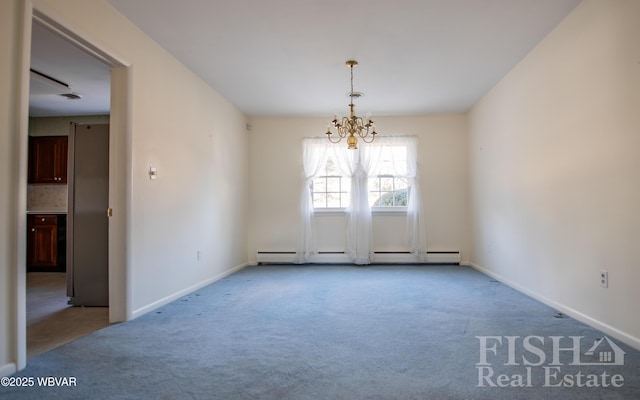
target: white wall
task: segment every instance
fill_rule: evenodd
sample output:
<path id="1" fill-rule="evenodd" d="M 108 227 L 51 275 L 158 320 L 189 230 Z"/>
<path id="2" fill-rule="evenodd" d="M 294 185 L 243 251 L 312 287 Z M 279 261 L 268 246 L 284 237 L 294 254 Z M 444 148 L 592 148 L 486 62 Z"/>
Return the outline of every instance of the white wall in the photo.
<path id="1" fill-rule="evenodd" d="M 250 145 L 250 183 L 252 194 L 250 204 L 249 259 L 255 260 L 256 251 L 294 251 L 299 230 L 299 207 L 302 170 L 302 138 L 324 135 L 328 118 L 251 118 Z M 419 173 L 427 225 L 428 247 L 430 251 L 445 251 L 458 250 L 462 252 L 462 260 L 468 260 L 468 219 L 467 188 L 468 182 L 466 116 L 461 114 L 445 115 L 381 117 L 376 118 L 377 132 L 389 135 L 416 135 L 419 139 Z M 376 215 L 374 219 L 374 246 L 376 251 L 390 251 L 407 250 L 404 240 L 404 216 Z M 345 219 L 343 215 L 318 216 L 318 246 L 321 251 L 344 251 Z"/>
<path id="2" fill-rule="evenodd" d="M 104 1 L 55 0 L 48 3 L 50 7 L 133 64 L 132 99 L 132 169 L 131 252 L 132 306 L 134 315 L 147 311 L 180 293 L 246 262 L 246 210 L 248 194 L 248 169 L 245 118 L 239 111 Z M 158 168 L 158 180 L 150 180 L 147 172 L 151 166 Z M 197 260 L 198 250 L 202 257 Z"/>
<path id="3" fill-rule="evenodd" d="M 640 348 L 640 320 L 636 309 L 640 301 L 637 243 L 640 238 L 640 181 L 638 177 L 640 164 L 640 2 L 633 0 L 584 0 L 556 29 L 473 108 L 469 115 L 473 260 L 477 266 L 513 285 L 635 346 Z M 599 270 L 609 271 L 609 289 L 599 287 Z"/>
<path id="4" fill-rule="evenodd" d="M 129 213 L 127 237 L 131 316 L 135 317 L 246 264 L 248 176 L 248 147 L 244 115 L 127 20 L 104 0 L 43 0 L 37 2 L 59 20 L 131 63 L 130 143 L 127 147 L 132 165 L 127 174 L 131 183 L 127 195 L 131 210 L 117 209 L 113 212 Z M 0 50 L 7 61 L 0 66 L 0 191 L 0 216 L 2 220 L 0 237 L 0 376 L 15 365 L 17 349 L 15 310 L 20 306 L 14 277 L 20 246 L 16 240 L 18 216 L 25 207 L 26 199 L 19 188 L 26 188 L 26 172 L 22 183 L 18 179 L 18 163 L 26 163 L 26 146 L 19 129 L 22 119 L 16 114 L 17 94 L 16 83 L 21 81 L 19 68 L 28 68 L 17 59 L 20 48 L 18 39 L 22 31 L 21 16 L 17 6 L 22 0 L 0 1 Z M 158 180 L 151 181 L 147 173 L 150 166 L 158 168 Z"/>

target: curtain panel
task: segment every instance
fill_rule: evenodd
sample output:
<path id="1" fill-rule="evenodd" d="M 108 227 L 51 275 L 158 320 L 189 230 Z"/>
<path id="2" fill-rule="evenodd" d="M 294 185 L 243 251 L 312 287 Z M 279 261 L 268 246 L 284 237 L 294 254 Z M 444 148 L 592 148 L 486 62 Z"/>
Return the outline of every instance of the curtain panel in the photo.
<path id="1" fill-rule="evenodd" d="M 303 140 L 302 175 L 302 184 L 300 196 L 300 230 L 296 250 L 295 263 L 303 263 L 308 262 L 311 256 L 317 254 L 316 240 L 315 235 L 314 210 L 313 201 L 311 191 L 313 179 L 317 176 L 327 162 L 331 148 L 331 144 L 327 139 L 315 138 L 308 138 Z"/>

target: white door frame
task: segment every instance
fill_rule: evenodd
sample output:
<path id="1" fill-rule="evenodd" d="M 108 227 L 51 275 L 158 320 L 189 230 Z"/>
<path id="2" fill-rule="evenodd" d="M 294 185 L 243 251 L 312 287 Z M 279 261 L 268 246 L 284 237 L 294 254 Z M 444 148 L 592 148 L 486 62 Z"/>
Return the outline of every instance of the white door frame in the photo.
<path id="1" fill-rule="evenodd" d="M 37 21 L 58 33 L 67 40 L 79 46 L 111 67 L 111 87 L 109 183 L 109 206 L 114 212 L 109 221 L 109 321 L 113 323 L 132 319 L 131 271 L 130 246 L 131 179 L 130 172 L 132 168 L 131 137 L 131 91 L 132 65 L 116 53 L 71 22 L 62 17 L 41 0 L 24 0 L 24 6 L 21 54 L 21 77 L 18 102 L 20 143 L 18 189 L 25 195 L 19 196 L 17 231 L 18 256 L 16 265 L 15 318 L 15 332 L 13 348 L 15 352 L 16 367 L 19 371 L 26 366 L 26 231 L 26 208 L 28 143 L 28 123 L 29 77 L 32 21 Z"/>

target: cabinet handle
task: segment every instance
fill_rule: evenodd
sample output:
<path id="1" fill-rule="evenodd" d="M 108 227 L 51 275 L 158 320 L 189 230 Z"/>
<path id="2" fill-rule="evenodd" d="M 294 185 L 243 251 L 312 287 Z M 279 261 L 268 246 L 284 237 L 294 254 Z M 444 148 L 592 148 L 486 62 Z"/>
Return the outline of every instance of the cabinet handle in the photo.
<path id="1" fill-rule="evenodd" d="M 42 218 L 41 221 L 44 222 L 45 220 L 45 218 Z"/>
<path id="2" fill-rule="evenodd" d="M 35 232 L 35 228 L 32 228 L 31 231 L 34 232 Z"/>

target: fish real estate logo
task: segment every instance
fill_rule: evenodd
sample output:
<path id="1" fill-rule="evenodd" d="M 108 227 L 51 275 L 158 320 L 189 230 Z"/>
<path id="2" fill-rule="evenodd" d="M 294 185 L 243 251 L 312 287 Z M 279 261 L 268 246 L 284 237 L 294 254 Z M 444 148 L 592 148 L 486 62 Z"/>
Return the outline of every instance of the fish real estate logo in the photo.
<path id="1" fill-rule="evenodd" d="M 618 345 L 606 336 L 594 341 L 588 341 L 582 336 L 538 336 L 532 335 L 523 337 L 519 336 L 476 336 L 479 342 L 479 361 L 476 365 L 477 373 L 477 387 L 558 387 L 615 388 L 624 386 L 624 376 L 610 372 L 613 366 L 623 366 L 625 353 Z"/>

